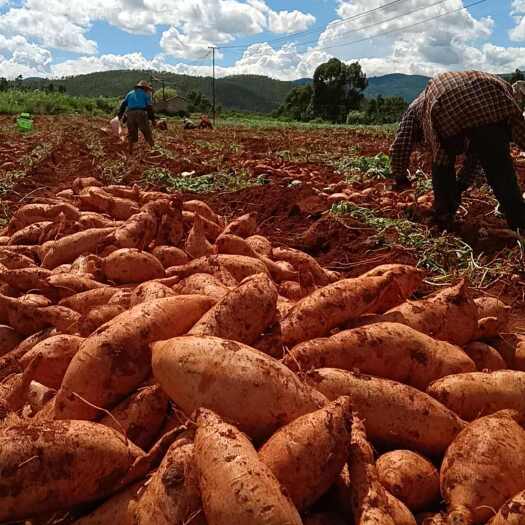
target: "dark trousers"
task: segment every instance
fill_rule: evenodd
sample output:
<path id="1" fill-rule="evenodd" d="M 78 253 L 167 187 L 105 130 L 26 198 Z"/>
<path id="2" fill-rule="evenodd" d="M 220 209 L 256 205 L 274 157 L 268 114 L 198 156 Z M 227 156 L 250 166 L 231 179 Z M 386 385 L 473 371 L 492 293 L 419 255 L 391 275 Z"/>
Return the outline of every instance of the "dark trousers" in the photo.
<path id="1" fill-rule="evenodd" d="M 517 180 L 512 158 L 510 154 L 511 129 L 506 123 L 489 125 L 469 130 L 466 135 L 471 153 L 478 158 L 484 170 L 487 180 L 500 204 L 501 210 L 505 215 L 509 226 L 513 229 L 525 229 L 525 204 Z M 466 188 L 457 182 L 454 163 L 460 143 L 465 141 L 456 138 L 446 141 L 445 145 L 451 153 L 451 162 L 445 166 L 433 165 L 432 176 L 435 200 L 436 220 L 444 222 L 451 220 L 459 207 L 462 193 Z"/>

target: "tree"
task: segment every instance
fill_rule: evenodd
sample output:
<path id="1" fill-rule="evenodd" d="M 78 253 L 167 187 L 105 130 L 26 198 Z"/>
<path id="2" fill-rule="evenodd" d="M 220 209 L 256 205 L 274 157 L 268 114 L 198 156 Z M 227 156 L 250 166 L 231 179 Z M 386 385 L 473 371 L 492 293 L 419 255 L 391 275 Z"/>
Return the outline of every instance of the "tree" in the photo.
<path id="1" fill-rule="evenodd" d="M 363 97 L 362 93 L 369 83 L 358 61 L 347 65 L 334 57 L 327 62 L 319 66 L 314 73 L 313 90 L 311 105 L 311 110 L 314 116 L 335 122 L 345 122 L 349 110 L 358 110 Z"/>
<path id="2" fill-rule="evenodd" d="M 514 73 L 512 74 L 510 83 L 512 84 L 518 81 L 522 81 L 525 80 L 525 75 L 521 71 L 520 69 L 516 69 Z"/>
<path id="3" fill-rule="evenodd" d="M 174 88 L 170 87 L 166 87 L 163 89 L 161 88 L 156 90 L 154 94 L 154 102 L 159 102 L 163 100 L 168 100 L 177 96 L 177 90 Z"/>
<path id="4" fill-rule="evenodd" d="M 188 111 L 191 113 L 197 112 L 204 113 L 209 113 L 212 109 L 212 105 L 208 98 L 203 95 L 200 91 L 192 91 L 187 95 L 188 105 Z"/>
<path id="5" fill-rule="evenodd" d="M 313 91 L 311 84 L 306 85 L 293 88 L 286 97 L 285 101 L 277 112 L 278 115 L 292 118 L 296 120 L 308 120 L 308 109 L 311 103 Z"/>
<path id="6" fill-rule="evenodd" d="M 7 79 L 3 77 L 0 77 L 0 92 L 5 91 L 9 88 L 9 83 Z"/>
<path id="7" fill-rule="evenodd" d="M 58 85 L 58 89 L 59 93 L 63 93 L 62 94 L 66 93 L 66 87 L 64 85 L 60 85 L 59 87 Z"/>
<path id="8" fill-rule="evenodd" d="M 46 90 L 51 93 L 55 91 L 55 87 L 54 84 L 50 83 L 49 83 Z"/>

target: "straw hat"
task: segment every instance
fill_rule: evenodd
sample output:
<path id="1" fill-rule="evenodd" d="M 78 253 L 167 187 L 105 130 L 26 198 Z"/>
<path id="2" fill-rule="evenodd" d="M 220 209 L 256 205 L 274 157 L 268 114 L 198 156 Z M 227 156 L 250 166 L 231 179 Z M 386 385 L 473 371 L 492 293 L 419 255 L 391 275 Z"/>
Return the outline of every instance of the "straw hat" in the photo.
<path id="1" fill-rule="evenodd" d="M 135 88 L 141 88 L 147 91 L 151 91 L 152 93 L 153 89 L 152 86 L 146 81 L 145 80 L 141 80 L 136 84 Z"/>

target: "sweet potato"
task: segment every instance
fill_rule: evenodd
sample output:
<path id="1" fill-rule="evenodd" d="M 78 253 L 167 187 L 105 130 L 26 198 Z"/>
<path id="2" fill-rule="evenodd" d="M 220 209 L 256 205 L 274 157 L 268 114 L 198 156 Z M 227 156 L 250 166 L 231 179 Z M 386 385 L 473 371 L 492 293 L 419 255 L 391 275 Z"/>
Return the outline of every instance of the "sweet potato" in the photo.
<path id="1" fill-rule="evenodd" d="M 130 397 L 119 404 L 111 411 L 112 417 L 108 415 L 104 416 L 100 421 L 100 423 L 125 433 L 126 437 L 143 450 L 148 450 L 155 440 L 158 435 L 166 417 L 168 409 L 168 399 L 158 385 L 152 385 L 140 389 Z"/>
<path id="2" fill-rule="evenodd" d="M 397 450 L 384 454 L 378 458 L 376 465 L 380 481 L 387 490 L 406 505 L 410 510 L 415 512 L 430 508 L 440 500 L 440 489 L 439 474 L 433 464 L 418 454 L 408 450 Z"/>
<path id="3" fill-rule="evenodd" d="M 387 321 L 402 323 L 435 338 L 462 346 L 473 340 L 477 333 L 477 308 L 470 296 L 465 282 L 463 281 L 456 285 L 441 292 L 432 298 L 416 301 L 408 301 L 384 314 L 383 319 Z"/>
<path id="4" fill-rule="evenodd" d="M 50 271 L 43 268 L 35 267 L 29 267 L 31 268 L 18 269 L 14 270 L 0 269 L 0 282 L 4 282 L 13 288 L 20 291 L 39 290 L 43 290 L 49 288 L 48 280 L 52 275 Z"/>
<path id="5" fill-rule="evenodd" d="M 387 264 L 378 266 L 367 272 L 362 276 L 373 277 L 378 277 L 388 275 L 392 275 L 395 279 L 402 292 L 402 296 L 406 298 L 410 297 L 413 293 L 419 289 L 423 281 L 424 272 L 413 266 L 398 264 Z M 379 313 L 385 312 L 399 304 L 398 299 L 398 295 L 394 294 L 391 298 L 385 298 Z"/>
<path id="6" fill-rule="evenodd" d="M 210 274 L 200 273 L 196 273 L 186 278 L 172 288 L 176 293 L 183 294 L 198 294 L 207 295 L 219 301 L 230 292 L 230 289 L 223 284 L 221 282 L 218 278 Z"/>
<path id="7" fill-rule="evenodd" d="M 176 206 L 170 209 L 169 213 L 165 214 L 160 221 L 157 233 L 156 245 L 168 245 L 179 246 L 184 236 L 184 227 L 182 213 L 180 207 Z"/>
<path id="8" fill-rule="evenodd" d="M 445 405 L 467 421 L 472 421 L 482 416 L 506 409 L 513 409 L 519 411 L 525 411 L 525 372 L 509 370 L 499 370 L 488 373 L 479 372 L 451 375 L 438 380 L 431 384 L 427 389 L 427 393 Z"/>
<path id="9" fill-rule="evenodd" d="M 52 221 L 62 212 L 68 220 L 79 220 L 80 212 L 73 205 L 66 203 L 62 203 L 60 204 L 27 204 L 18 209 L 13 215 L 12 224 L 16 224 L 18 228 L 41 221 Z"/>
<path id="10" fill-rule="evenodd" d="M 487 344 L 480 342 L 471 342 L 463 348 L 465 352 L 474 362 L 478 371 L 490 371 L 506 369 L 507 365 L 498 351 Z"/>
<path id="11" fill-rule="evenodd" d="M 72 335 L 57 335 L 48 338 L 38 343 L 20 358 L 21 365 L 25 368 L 29 365 L 36 356 L 41 355 L 42 359 L 36 368 L 33 378 L 36 381 L 50 388 L 58 389 L 61 383 L 68 366 L 83 340 L 83 338 Z"/>
<path id="12" fill-rule="evenodd" d="M 64 306 L 78 312 L 83 315 L 87 314 L 91 309 L 108 304 L 108 303 L 118 290 L 108 286 L 105 287 L 99 288 L 89 290 L 75 294 L 61 300 L 59 304 L 60 306 Z"/>
<path id="13" fill-rule="evenodd" d="M 299 511 L 303 511 L 317 501 L 331 487 L 347 460 L 352 418 L 352 409 L 349 397 L 342 397 L 319 410 L 298 418 L 280 429 L 269 439 L 259 451 L 260 460 L 269 467 L 289 496 Z M 315 449 L 311 448 L 315 442 Z"/>
<path id="14" fill-rule="evenodd" d="M 368 277 L 352 279 L 345 279 L 317 290 L 299 302 L 281 323 L 282 341 L 289 346 L 297 343 L 326 335 L 333 329 L 352 319 L 374 310 L 381 304 L 383 296 L 392 294 L 392 287 L 400 292 L 400 290 L 392 276 L 385 276 L 381 277 Z"/>
<path id="15" fill-rule="evenodd" d="M 224 229 L 223 234 L 229 234 L 238 236 L 244 238 L 248 237 L 254 234 L 257 225 L 256 222 L 256 215 L 250 213 L 241 216 L 235 219 L 228 224 Z"/>
<path id="16" fill-rule="evenodd" d="M 78 323 L 78 333 L 83 337 L 87 337 L 94 333 L 101 326 L 110 321 L 125 311 L 125 309 L 118 305 L 108 305 L 110 304 L 97 307 L 91 310 L 86 314 L 81 317 Z"/>
<path id="17" fill-rule="evenodd" d="M 366 431 L 362 421 L 355 417 L 352 424 L 351 441 L 348 467 L 352 483 L 353 495 L 352 502 L 354 522 L 357 525 L 364 525 L 370 523 L 375 523 L 383 525 L 396 525 L 392 517 L 385 490 L 380 481 L 374 462 L 373 450 L 367 440 Z"/>
<path id="18" fill-rule="evenodd" d="M 189 262 L 189 258 L 187 254 L 182 250 L 173 246 L 156 246 L 152 251 L 152 253 L 161 263 L 165 269 L 170 268 L 168 267 L 183 265 Z"/>
<path id="19" fill-rule="evenodd" d="M 54 416 L 58 419 L 89 419 L 97 416 L 97 410 L 86 404 L 81 397 L 95 405 L 103 408 L 117 402 L 127 395 L 146 378 L 150 369 L 150 352 L 147 344 L 186 333 L 201 316 L 215 303 L 208 297 L 194 295 L 173 297 L 151 301 L 137 306 L 123 313 L 101 327 L 84 342 L 68 368 L 57 396 Z"/>
<path id="20" fill-rule="evenodd" d="M 114 232 L 114 228 L 97 228 L 93 229 L 89 229 L 63 237 L 55 241 L 48 241 L 41 246 L 42 264 L 44 268 L 52 269 L 62 264 L 72 262 L 81 255 L 88 253 L 96 253 L 98 247 L 110 233 Z"/>
<path id="21" fill-rule="evenodd" d="M 218 215 L 205 203 L 201 201 L 197 200 L 189 200 L 182 203 L 183 210 L 189 211 L 195 213 L 193 214 L 198 214 L 202 217 L 219 225 L 222 223 L 222 218 Z"/>
<path id="22" fill-rule="evenodd" d="M 273 321 L 276 314 L 277 292 L 273 283 L 266 274 L 258 274 L 248 278 L 237 288 L 231 291 L 204 315 L 193 327 L 189 332 L 190 335 L 203 336 L 214 336 L 251 345 Z"/>
<path id="23" fill-rule="evenodd" d="M 91 274 L 97 280 L 102 281 L 104 277 L 102 270 L 103 262 L 101 258 L 95 255 L 84 255 L 77 258 L 71 265 L 69 273 L 78 274 Z"/>
<path id="24" fill-rule="evenodd" d="M 72 273 L 62 273 L 64 274 L 53 275 L 47 278 L 48 285 L 55 290 L 61 299 L 83 292 L 90 290 L 107 287 L 108 285 L 99 282 L 86 276 L 79 275 Z"/>
<path id="25" fill-rule="evenodd" d="M 40 244 L 48 240 L 49 230 L 53 227 L 54 223 L 51 221 L 44 221 L 30 224 L 19 230 L 13 233 L 7 245 L 29 245 Z"/>
<path id="26" fill-rule="evenodd" d="M 309 273 L 313 276 L 315 283 L 320 286 L 325 286 L 338 280 L 338 275 L 334 272 L 323 269 L 314 258 L 303 252 L 290 248 L 277 247 L 273 249 L 272 253 L 274 259 L 289 262 L 302 274 Z"/>
<path id="27" fill-rule="evenodd" d="M 388 380 L 336 369 L 323 368 L 310 373 L 306 382 L 332 400 L 345 394 L 351 397 L 354 410 L 364 419 L 369 438 L 375 443 L 408 448 L 432 456 L 437 456 L 443 453 L 455 437 L 465 427 L 465 422 L 443 405 L 428 395 L 412 387 Z"/>
<path id="28" fill-rule="evenodd" d="M 79 193 L 83 188 L 91 187 L 102 186 L 102 183 L 97 179 L 93 177 L 79 177 L 74 179 L 72 183 L 72 188 L 75 193 Z"/>
<path id="29" fill-rule="evenodd" d="M 214 410 L 226 419 L 236 422 L 240 430 L 257 439 L 265 439 L 279 427 L 305 414 L 321 408 L 326 402 L 325 397 L 301 382 L 297 376 L 286 367 L 272 358 L 243 344 L 212 337 L 186 336 L 160 342 L 152 345 L 153 354 L 152 361 L 154 375 L 163 389 L 177 405 L 188 415 L 201 406 Z"/>
<path id="30" fill-rule="evenodd" d="M 120 248 L 135 248 L 143 251 L 156 237 L 158 226 L 158 218 L 152 213 L 142 211 L 133 215 L 114 231 L 113 238 L 116 245 Z"/>
<path id="31" fill-rule="evenodd" d="M 393 323 L 379 323 L 359 328 L 343 331 L 329 338 L 311 340 L 295 346 L 284 359 L 284 363 L 295 371 L 300 368 L 304 370 L 326 367 L 347 370 L 359 369 L 361 372 L 411 385 L 423 391 L 432 381 L 451 374 L 476 371 L 472 360 L 459 348 L 443 341 L 437 341 L 404 325 Z"/>
<path id="32" fill-rule="evenodd" d="M 507 501 L 499 510 L 496 516 L 495 516 L 487 523 L 490 525 L 523 525 L 525 522 L 525 490 L 523 490 Z"/>
<path id="33" fill-rule="evenodd" d="M 176 276 L 180 278 L 184 278 L 197 273 L 209 273 L 213 274 L 221 270 L 226 270 L 239 282 L 251 275 L 258 273 L 268 273 L 265 265 L 257 259 L 249 257 L 233 255 L 220 254 L 215 256 L 203 257 L 196 259 L 185 265 L 170 268 L 165 272 L 169 276 Z"/>
<path id="34" fill-rule="evenodd" d="M 126 443 L 119 433 L 103 425 L 82 421 L 50 421 L 40 424 L 28 423 L 1 429 L 0 434 L 0 469 L 2 473 L 0 480 L 0 521 L 14 521 L 64 509 L 109 495 L 115 488 L 116 483 L 124 476 L 135 460 L 143 455 L 142 451 L 130 443 Z"/>
<path id="35" fill-rule="evenodd" d="M 40 411 L 53 399 L 56 394 L 56 390 L 50 388 L 35 381 L 31 381 L 27 392 L 26 399 L 27 403 L 30 405 L 32 416 Z"/>
<path id="36" fill-rule="evenodd" d="M 175 292 L 167 286 L 155 281 L 148 281 L 136 287 L 133 291 L 131 297 L 131 306 L 135 306 L 142 303 L 147 302 L 151 300 L 164 298 L 174 296 Z"/>
<path id="37" fill-rule="evenodd" d="M 95 212 L 82 212 L 78 221 L 81 226 L 85 229 L 102 228 L 115 228 L 119 227 L 124 223 L 121 221 L 117 221 L 105 215 Z"/>
<path id="38" fill-rule="evenodd" d="M 493 337 L 497 336 L 506 329 L 509 322 L 510 316 L 511 308 L 501 301 L 495 298 L 489 297 L 482 297 L 474 300 L 478 310 L 478 329 L 477 338 L 481 339 Z"/>
<path id="39" fill-rule="evenodd" d="M 193 224 L 185 243 L 185 251 L 193 258 L 197 258 L 214 254 L 215 250 L 206 237 L 204 227 L 204 222 L 199 214 L 195 214 Z"/>
<path id="40" fill-rule="evenodd" d="M 261 462 L 253 445 L 237 428 L 224 422 L 215 413 L 201 408 L 197 421 L 198 426 L 195 438 L 195 460 L 198 472 L 204 512 L 208 523 L 215 525 L 296 525 L 302 524 L 301 518 L 291 502 L 283 493 L 277 480 L 266 465 Z"/>
<path id="41" fill-rule="evenodd" d="M 295 302 L 299 301 L 308 295 L 308 291 L 303 288 L 299 282 L 291 281 L 280 282 L 279 289 L 279 293 L 283 296 Z"/>
<path id="42" fill-rule="evenodd" d="M 190 435 L 187 433 L 182 435 L 170 447 L 157 471 L 151 477 L 140 500 L 136 513 L 137 525 L 168 525 L 189 523 L 197 525 L 205 525 L 205 521 L 201 506 L 200 490 L 198 484 L 197 474 L 193 459 L 193 443 Z"/>
<path id="43" fill-rule="evenodd" d="M 132 289 L 128 288 L 119 288 L 115 293 L 108 302 L 108 305 L 116 305 L 120 306 L 125 309 L 131 308 Z"/>
<path id="44" fill-rule="evenodd" d="M 53 304 L 52 301 L 43 295 L 37 294 L 28 293 L 21 296 L 17 299 L 22 303 L 34 306 L 41 307 L 51 306 Z"/>
<path id="45" fill-rule="evenodd" d="M 4 265 L 8 269 L 18 269 L 34 267 L 35 263 L 33 259 L 22 254 L 5 248 L 0 248 L 0 264 Z"/>
<path id="46" fill-rule="evenodd" d="M 164 270 L 161 264 L 154 256 L 149 253 L 134 249 L 125 248 L 114 251 L 104 259 L 103 270 L 108 280 L 117 283 L 139 283 L 150 280 L 160 278 L 164 276 Z"/>
<path id="47" fill-rule="evenodd" d="M 92 210 L 105 213 L 118 220 L 126 220 L 139 211 L 138 204 L 134 201 L 126 198 L 116 197 L 106 192 L 103 188 L 91 187 L 83 189 L 80 195 L 80 199 L 83 205 Z"/>
<path id="48" fill-rule="evenodd" d="M 484 523 L 504 504 L 506 500 L 525 488 L 525 432 L 522 427 L 523 419 L 516 411 L 502 411 L 482 418 L 471 423 L 457 436 L 448 449 L 443 460 L 440 473 L 441 493 L 449 512 L 449 523 L 479 524 Z"/>
<path id="49" fill-rule="evenodd" d="M 21 335 L 19 334 L 12 328 L 10 326 L 0 325 L 0 357 L 6 354 L 15 348 L 23 339 Z"/>
<path id="50" fill-rule="evenodd" d="M 89 514 L 75 521 L 73 525 L 137 525 L 136 514 L 139 499 L 142 493 L 142 482 L 139 482 L 114 495 L 94 510 Z"/>
<path id="51" fill-rule="evenodd" d="M 131 187 L 124 185 L 113 185 L 103 186 L 104 191 L 115 197 L 116 197 L 138 201 L 140 200 L 141 192 L 139 186 L 135 184 Z"/>
<path id="52" fill-rule="evenodd" d="M 244 239 L 247 243 L 257 254 L 265 256 L 269 258 L 273 258 L 272 250 L 273 250 L 271 242 L 265 237 L 260 235 L 253 235 Z"/>

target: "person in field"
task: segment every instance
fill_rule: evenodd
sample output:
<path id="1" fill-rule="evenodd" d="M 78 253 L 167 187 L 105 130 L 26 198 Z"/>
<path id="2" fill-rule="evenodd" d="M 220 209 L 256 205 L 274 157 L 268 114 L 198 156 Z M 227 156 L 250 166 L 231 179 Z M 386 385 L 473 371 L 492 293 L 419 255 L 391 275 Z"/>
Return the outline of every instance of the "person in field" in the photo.
<path id="1" fill-rule="evenodd" d="M 431 80 L 425 90 L 409 107 L 402 118 L 399 129 L 390 150 L 392 174 L 399 189 L 409 188 L 408 171 L 411 153 L 417 144 L 424 143 L 432 151 L 432 179 L 434 194 L 434 218 L 440 227 L 449 228 L 453 225 L 454 217 L 461 203 L 461 195 L 470 185 L 476 176 L 484 175 L 491 186 L 510 227 L 514 229 L 525 229 L 525 204 L 518 184 L 510 151 L 510 143 L 514 142 L 520 149 L 525 149 L 525 120 L 511 85 L 497 76 L 481 72 L 446 72 Z M 455 161 L 458 154 L 465 154 L 465 162 L 458 178 L 455 169 Z"/>
<path id="2" fill-rule="evenodd" d="M 199 126 L 200 129 L 213 129 L 213 126 L 210 120 L 209 119 L 208 115 L 201 115 Z"/>
<path id="3" fill-rule="evenodd" d="M 154 146 L 152 127 L 155 127 L 155 115 L 153 109 L 152 95 L 153 89 L 148 82 L 142 80 L 126 95 L 121 104 L 118 114 L 119 120 L 122 120 L 125 113 L 127 117 L 128 137 L 129 150 L 130 156 L 133 152 L 134 146 L 138 141 L 140 131 L 148 144 L 152 147 Z"/>

